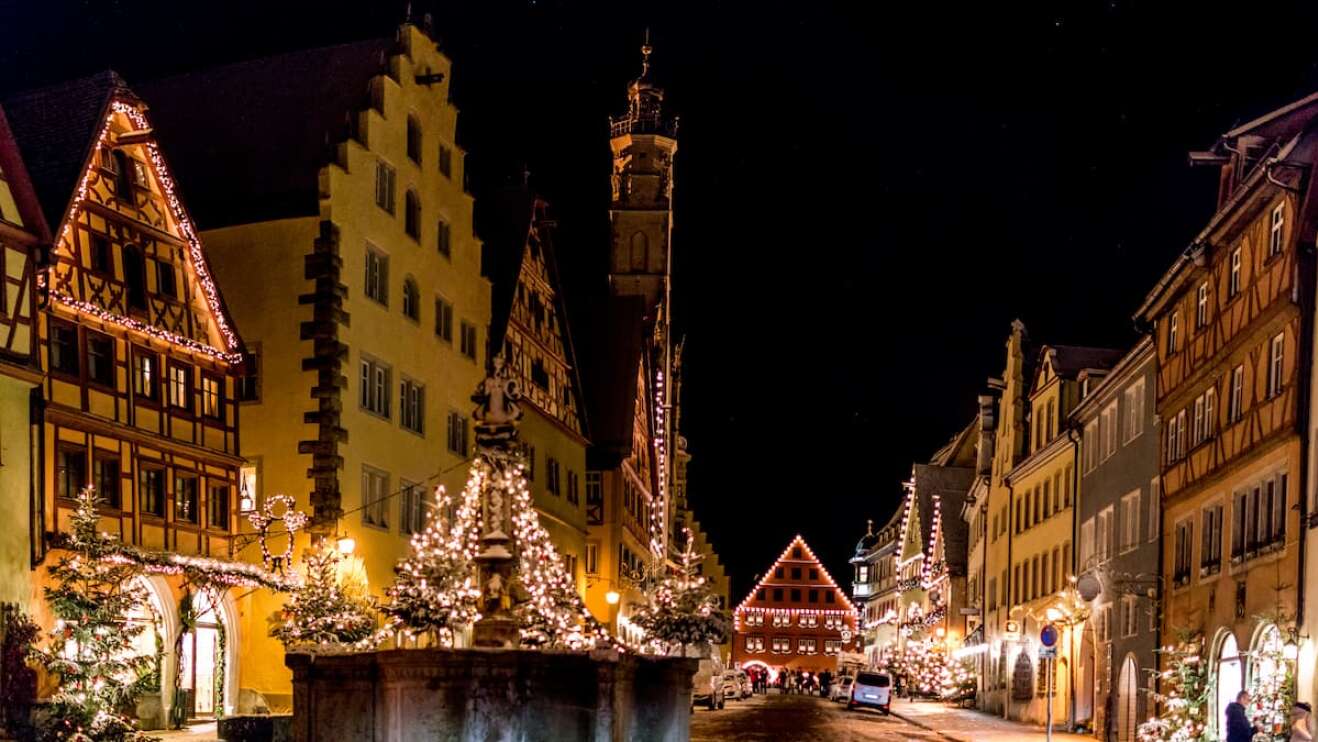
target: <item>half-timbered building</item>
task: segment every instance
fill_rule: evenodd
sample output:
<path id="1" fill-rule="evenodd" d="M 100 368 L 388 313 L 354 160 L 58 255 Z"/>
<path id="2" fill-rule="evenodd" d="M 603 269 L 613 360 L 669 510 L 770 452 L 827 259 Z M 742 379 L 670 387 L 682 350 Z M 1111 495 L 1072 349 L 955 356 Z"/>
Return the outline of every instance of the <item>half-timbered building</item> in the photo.
<path id="1" fill-rule="evenodd" d="M 12 526 L 0 534 L 0 604 L 25 606 L 32 593 L 31 568 L 41 536 L 30 497 L 36 436 L 31 427 L 31 405 L 41 380 L 36 350 L 35 311 L 35 268 L 41 245 L 49 243 L 49 231 L 4 112 L 0 108 L 0 442 L 0 494 L 3 510 Z"/>
<path id="2" fill-rule="evenodd" d="M 245 351 L 212 276 L 202 244 L 161 151 L 145 106 L 115 73 L 109 72 L 9 98 L 2 103 L 54 238 L 37 278 L 39 355 L 45 374 L 33 412 L 37 424 L 32 526 L 36 562 L 49 558 L 50 534 L 67 530 L 78 491 L 91 484 L 100 498 L 103 529 L 134 545 L 184 554 L 228 558 L 234 554 L 240 465 L 235 382 Z M 190 632 L 182 640 L 186 715 L 205 716 L 234 708 L 237 696 L 235 648 L 241 637 L 231 596 L 206 613 L 211 624 Z M 151 581 L 153 606 L 159 615 L 178 615 L 179 584 L 160 578 Z M 229 651 L 216 639 L 221 630 L 227 634 Z"/>
<path id="3" fill-rule="evenodd" d="M 1212 218 L 1151 291 L 1135 317 L 1151 328 L 1157 353 L 1157 407 L 1161 437 L 1163 637 L 1175 637 L 1182 628 L 1202 633 L 1217 689 L 1208 718 L 1217 726 L 1227 703 L 1258 669 L 1249 653 L 1293 628 L 1297 607 L 1296 579 L 1300 572 L 1302 443 L 1313 318 L 1300 310 L 1312 306 L 1315 193 L 1309 173 L 1318 157 L 1318 97 L 1311 97 L 1225 133 L 1209 152 L 1193 153 L 1191 161 L 1219 167 L 1219 203 Z M 1312 673 L 1304 670 L 1300 686 L 1311 685 Z"/>
<path id="4" fill-rule="evenodd" d="M 857 632 L 858 612 L 803 539 L 798 534 L 734 611 L 733 663 L 740 667 L 761 666 L 776 674 L 787 669 L 817 673 L 825 670 L 836 671 L 838 655 L 844 652 L 856 652 L 862 641 Z"/>
<path id="5" fill-rule="evenodd" d="M 472 391 L 485 376 L 491 299 L 489 281 L 481 275 L 481 245 L 473 223 L 474 196 L 468 191 L 464 155 L 456 140 L 458 112 L 449 95 L 454 69 L 428 29 L 404 23 L 389 37 L 307 50 L 192 72 L 143 86 L 212 252 L 218 277 L 255 359 L 242 386 L 246 478 L 258 502 L 285 493 L 312 516 L 311 539 L 335 539 L 350 555 L 343 562 L 355 588 L 377 595 L 394 580 L 394 568 L 425 523 L 428 503 L 437 484 L 455 492 L 464 488 L 475 443 L 471 436 Z M 253 630 L 243 687 L 275 709 L 291 704 L 291 679 L 278 642 Z M 279 598 L 257 591 L 247 610 L 259 627 L 282 606 Z M 242 556 L 260 559 L 251 548 Z"/>
<path id="6" fill-rule="evenodd" d="M 526 452 L 533 501 L 541 520 L 573 577 L 580 582 L 585 578 L 579 566 L 583 556 L 598 562 L 598 551 L 586 552 L 586 513 L 583 496 L 586 465 L 587 429 L 578 368 L 560 281 L 554 243 L 555 225 L 546 202 L 533 194 L 525 184 L 505 189 L 481 201 L 477 207 L 477 226 L 484 240 L 483 271 L 491 283 L 492 305 L 490 332 L 491 354 L 500 354 L 521 384 L 524 415 L 519 430 Z M 597 617 L 609 620 L 603 612 Z"/>

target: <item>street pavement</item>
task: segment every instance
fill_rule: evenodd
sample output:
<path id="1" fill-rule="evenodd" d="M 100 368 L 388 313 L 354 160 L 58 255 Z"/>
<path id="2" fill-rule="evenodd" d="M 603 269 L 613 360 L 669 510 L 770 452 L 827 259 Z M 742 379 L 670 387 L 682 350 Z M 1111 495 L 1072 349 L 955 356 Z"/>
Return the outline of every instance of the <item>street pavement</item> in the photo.
<path id="1" fill-rule="evenodd" d="M 724 709 L 713 711 L 698 707 L 692 715 L 690 739 L 694 742 L 753 742 L 757 741 L 798 742 L 821 740 L 829 742 L 902 742 L 910 740 L 945 740 L 936 733 L 870 709 L 847 710 L 845 705 L 806 695 L 756 695 L 742 701 L 728 701 Z"/>
<path id="2" fill-rule="evenodd" d="M 912 702 L 898 700 L 892 704 L 894 715 L 927 729 L 937 729 L 944 739 L 959 742 L 1045 742 L 1047 733 L 1041 728 L 1005 720 L 999 717 L 972 710 L 960 709 L 934 702 Z M 1054 731 L 1052 735 L 1053 742 L 1093 742 L 1093 737 Z"/>

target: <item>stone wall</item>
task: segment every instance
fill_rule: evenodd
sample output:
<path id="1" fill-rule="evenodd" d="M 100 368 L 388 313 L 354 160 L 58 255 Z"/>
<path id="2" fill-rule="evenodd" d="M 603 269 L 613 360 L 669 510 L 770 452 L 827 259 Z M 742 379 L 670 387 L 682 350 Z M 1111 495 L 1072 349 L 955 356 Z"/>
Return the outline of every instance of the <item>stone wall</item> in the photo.
<path id="1" fill-rule="evenodd" d="M 689 737 L 690 690 L 696 659 L 643 657 L 607 651 L 586 654 L 474 649 L 407 649 L 337 656 L 286 655 L 286 663 L 294 674 L 294 741 L 299 742 L 393 742 L 430 741 L 531 742 L 552 740 L 685 742 Z"/>

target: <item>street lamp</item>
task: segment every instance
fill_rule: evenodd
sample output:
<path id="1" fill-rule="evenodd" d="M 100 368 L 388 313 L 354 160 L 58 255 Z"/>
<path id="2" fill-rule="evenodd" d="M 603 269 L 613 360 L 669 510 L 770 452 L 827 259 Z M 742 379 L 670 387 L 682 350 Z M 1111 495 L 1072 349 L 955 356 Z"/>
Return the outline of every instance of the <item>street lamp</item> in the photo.
<path id="1" fill-rule="evenodd" d="M 618 604 L 621 596 L 616 590 L 609 590 L 605 596 L 606 603 L 612 606 Z"/>
<path id="2" fill-rule="evenodd" d="M 351 555 L 355 550 L 356 543 L 353 537 L 345 535 L 338 538 L 336 543 L 338 552 L 343 555 Z"/>

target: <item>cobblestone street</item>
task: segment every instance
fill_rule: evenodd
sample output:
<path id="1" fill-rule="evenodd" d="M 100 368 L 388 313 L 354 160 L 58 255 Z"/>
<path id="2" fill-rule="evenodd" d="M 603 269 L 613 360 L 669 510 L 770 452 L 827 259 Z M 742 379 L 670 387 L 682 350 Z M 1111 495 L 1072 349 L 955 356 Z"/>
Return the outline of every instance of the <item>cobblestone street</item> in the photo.
<path id="1" fill-rule="evenodd" d="M 742 701 L 729 701 L 723 710 L 713 711 L 697 707 L 692 718 L 691 729 L 691 742 L 719 742 L 730 740 L 745 742 L 768 740 L 787 742 L 810 740 L 874 742 L 896 742 L 908 740 L 941 740 L 940 736 L 891 716 L 885 716 L 875 710 L 861 709 L 848 711 L 844 705 L 813 696 L 775 695 L 757 695 Z"/>

